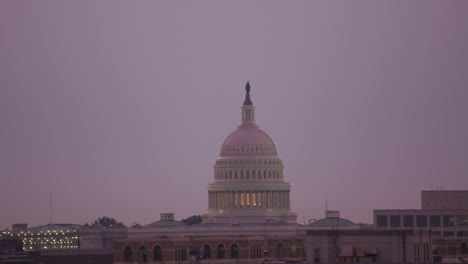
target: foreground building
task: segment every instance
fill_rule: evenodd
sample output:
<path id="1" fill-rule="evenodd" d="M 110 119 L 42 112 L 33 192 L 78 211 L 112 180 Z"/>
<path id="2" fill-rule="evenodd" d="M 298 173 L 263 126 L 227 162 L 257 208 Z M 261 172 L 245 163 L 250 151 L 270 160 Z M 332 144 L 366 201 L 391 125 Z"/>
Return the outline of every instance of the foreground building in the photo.
<path id="1" fill-rule="evenodd" d="M 434 191 L 421 191 L 421 209 L 396 209 L 374 210 L 374 222 L 377 228 L 383 230 L 388 229 L 407 230 L 407 229 L 424 232 L 430 232 L 432 243 L 426 246 L 434 253 L 434 261 L 458 263 L 468 262 L 468 191 L 450 191 L 436 190 Z M 417 253 L 428 249 L 416 248 Z"/>

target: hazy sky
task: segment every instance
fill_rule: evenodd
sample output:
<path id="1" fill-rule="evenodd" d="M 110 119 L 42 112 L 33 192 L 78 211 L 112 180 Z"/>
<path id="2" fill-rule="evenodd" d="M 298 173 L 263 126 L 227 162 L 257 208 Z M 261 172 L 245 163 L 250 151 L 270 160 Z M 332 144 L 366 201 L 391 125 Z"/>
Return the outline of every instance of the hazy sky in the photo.
<path id="1" fill-rule="evenodd" d="M 446 189 L 468 189 L 468 1 L 361 1 L 357 2 L 247 1 L 164 2 L 102 1 L 6 1 L 0 3 L 0 228 L 11 227 L 12 223 L 25 222 L 31 226 L 49 223 L 49 192 L 53 192 L 53 222 L 84 224 L 104 215 L 113 217 L 129 225 L 135 222 L 146 224 L 159 219 L 160 212 L 174 212 L 177 219 L 207 212 L 207 185 L 214 180 L 213 167 L 224 138 L 240 124 L 245 81 L 250 80 L 258 125 L 272 137 L 285 166 L 285 180 L 291 183 L 292 210 L 302 219 L 323 218 L 326 200 L 330 209 L 340 210 L 342 216 L 354 221 L 372 222 L 372 209 L 420 208 L 420 190 L 439 187 Z"/>

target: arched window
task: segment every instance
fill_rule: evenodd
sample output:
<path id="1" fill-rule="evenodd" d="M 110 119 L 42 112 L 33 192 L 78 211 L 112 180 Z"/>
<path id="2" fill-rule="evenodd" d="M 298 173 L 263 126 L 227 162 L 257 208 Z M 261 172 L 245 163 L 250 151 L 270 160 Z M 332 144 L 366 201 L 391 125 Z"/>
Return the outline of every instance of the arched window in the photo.
<path id="1" fill-rule="evenodd" d="M 217 258 L 220 259 L 224 259 L 224 246 L 223 244 L 219 244 L 217 247 Z"/>
<path id="2" fill-rule="evenodd" d="M 147 250 L 145 246 L 140 246 L 138 252 L 139 253 L 138 256 L 138 261 L 141 262 L 147 262 Z"/>
<path id="3" fill-rule="evenodd" d="M 124 249 L 124 261 L 127 262 L 132 262 L 132 250 L 130 246 L 126 246 Z"/>
<path id="4" fill-rule="evenodd" d="M 290 257 L 297 257 L 297 245 L 295 242 L 291 244 L 290 251 Z"/>
<path id="5" fill-rule="evenodd" d="M 463 242 L 460 247 L 460 254 L 463 255 L 468 255 L 468 250 L 467 243 L 465 242 Z"/>
<path id="6" fill-rule="evenodd" d="M 280 244 L 277 245 L 276 252 L 276 257 L 279 258 L 283 258 L 284 256 L 284 245 L 280 243 Z"/>
<path id="7" fill-rule="evenodd" d="M 211 248 L 209 244 L 205 244 L 203 247 L 203 258 L 206 259 L 210 259 L 211 257 Z"/>
<path id="8" fill-rule="evenodd" d="M 232 244 L 231 247 L 231 258 L 233 259 L 237 259 L 238 257 L 238 246 L 236 244 Z"/>
<path id="9" fill-rule="evenodd" d="M 153 250 L 153 260 L 156 262 L 161 262 L 162 260 L 162 252 L 161 247 L 162 246 L 156 245 Z"/>

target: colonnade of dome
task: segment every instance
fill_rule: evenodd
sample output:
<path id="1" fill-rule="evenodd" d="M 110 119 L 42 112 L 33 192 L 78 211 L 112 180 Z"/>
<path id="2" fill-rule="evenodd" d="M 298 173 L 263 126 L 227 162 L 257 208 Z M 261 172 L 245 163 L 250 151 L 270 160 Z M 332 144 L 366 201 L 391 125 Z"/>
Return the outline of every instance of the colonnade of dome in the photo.
<path id="1" fill-rule="evenodd" d="M 289 209 L 290 202 L 289 199 L 289 190 L 276 190 L 274 191 L 215 191 L 209 192 L 209 209 L 222 209 L 245 208 L 276 208 Z"/>

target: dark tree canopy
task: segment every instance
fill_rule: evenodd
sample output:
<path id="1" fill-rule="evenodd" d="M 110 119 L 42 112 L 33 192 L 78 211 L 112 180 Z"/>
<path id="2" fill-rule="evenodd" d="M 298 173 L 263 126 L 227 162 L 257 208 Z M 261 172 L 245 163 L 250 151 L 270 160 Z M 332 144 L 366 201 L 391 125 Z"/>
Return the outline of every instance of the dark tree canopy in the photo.
<path id="1" fill-rule="evenodd" d="M 95 227 L 114 228 L 123 228 L 127 227 L 121 222 L 118 222 L 116 219 L 107 217 L 108 216 L 104 216 L 102 217 L 97 219 L 92 223 L 88 226 Z"/>
<path id="2" fill-rule="evenodd" d="M 199 215 L 194 215 L 182 220 L 183 223 L 187 225 L 200 224 L 201 224 L 202 220 L 201 216 Z"/>

